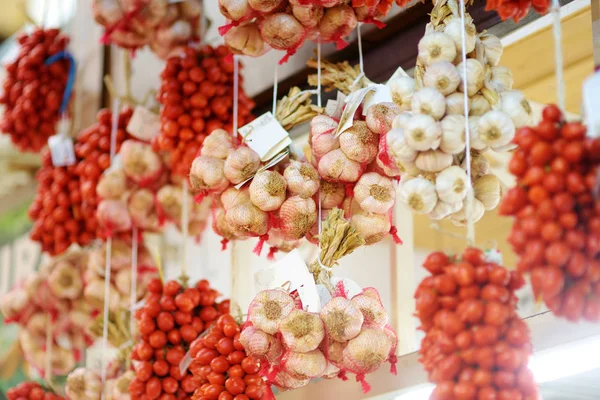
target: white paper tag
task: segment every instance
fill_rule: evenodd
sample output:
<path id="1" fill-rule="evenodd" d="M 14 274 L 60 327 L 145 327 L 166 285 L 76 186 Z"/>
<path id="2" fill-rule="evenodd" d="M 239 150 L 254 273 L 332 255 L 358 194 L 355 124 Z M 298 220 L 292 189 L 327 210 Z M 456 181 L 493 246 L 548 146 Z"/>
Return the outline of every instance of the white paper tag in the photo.
<path id="1" fill-rule="evenodd" d="M 503 259 L 502 255 L 500 251 L 496 249 L 488 249 L 484 251 L 484 259 L 486 262 L 500 264 L 498 265 L 503 265 Z"/>
<path id="2" fill-rule="evenodd" d="M 398 78 L 401 77 L 409 77 L 409 75 L 404 71 L 402 67 L 398 67 L 396 71 L 394 73 L 389 79 L 386 84 L 387 85 L 389 85 L 393 80 Z"/>
<path id="3" fill-rule="evenodd" d="M 57 167 L 73 165 L 75 162 L 75 156 L 73 142 L 71 138 L 66 135 L 58 133 L 60 134 L 52 136 L 48 139 L 48 145 L 51 153 L 51 157 L 53 165 Z"/>
<path id="4" fill-rule="evenodd" d="M 127 132 L 136 138 L 143 141 L 150 142 L 152 138 L 158 135 L 160 131 L 160 120 L 158 115 L 141 106 L 137 106 L 126 128 Z"/>
<path id="5" fill-rule="evenodd" d="M 238 131 L 243 138 L 245 143 L 260 156 L 262 162 L 268 161 L 287 147 L 292 143 L 288 133 L 275 118 L 271 112 L 267 112 L 250 123 L 240 128 Z"/>
<path id="6" fill-rule="evenodd" d="M 587 123 L 587 136 L 593 138 L 600 137 L 600 71 L 597 71 L 594 75 L 586 80 L 583 86 L 583 101 L 585 116 Z"/>
<path id="7" fill-rule="evenodd" d="M 294 249 L 283 258 L 273 264 L 273 266 L 259 271 L 255 273 L 255 286 L 257 291 L 279 288 L 289 283 L 289 292 L 297 290 L 305 310 L 309 312 L 319 312 L 321 307 L 320 297 L 313 277 L 297 249 Z"/>
<path id="8" fill-rule="evenodd" d="M 365 97 L 363 104 L 363 115 L 366 115 L 368 108 L 372 105 L 387 102 L 385 103 L 393 102 L 390 89 L 388 85 L 377 84 L 375 91 L 369 92 Z"/>
<path id="9" fill-rule="evenodd" d="M 353 126 L 354 119 L 354 115 L 359 106 L 361 105 L 366 95 L 371 91 L 375 90 L 376 85 L 372 85 L 365 88 L 356 91 L 351 93 L 346 99 L 346 104 L 341 116 L 339 122 L 338 126 L 335 132 L 335 137 L 338 137 L 342 133 L 348 129 Z"/>
<path id="10" fill-rule="evenodd" d="M 325 113 L 329 116 L 335 119 L 339 119 L 341 118 L 346 99 L 346 97 L 343 93 L 338 91 L 337 94 L 336 100 L 328 100 L 326 107 Z"/>

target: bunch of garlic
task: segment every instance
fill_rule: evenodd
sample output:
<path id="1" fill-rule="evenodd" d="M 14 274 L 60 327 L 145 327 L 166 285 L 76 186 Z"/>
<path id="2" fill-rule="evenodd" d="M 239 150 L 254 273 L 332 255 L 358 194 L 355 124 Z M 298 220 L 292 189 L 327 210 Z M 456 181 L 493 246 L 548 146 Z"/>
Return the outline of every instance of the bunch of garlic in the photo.
<path id="1" fill-rule="evenodd" d="M 288 251 L 298 246 L 317 220 L 317 206 L 314 198 L 320 187 L 319 173 L 310 163 L 293 155 L 286 157 L 274 166 L 267 168 L 256 152 L 246 145 L 234 143 L 232 137 L 223 130 L 215 130 L 205 140 L 198 156 L 193 161 L 190 172 L 190 182 L 193 190 L 197 193 L 196 200 L 199 201 L 207 196 L 212 198 L 213 230 L 223 238 L 224 247 L 229 240 L 243 240 L 250 237 L 258 237 L 259 241 L 254 252 L 260 254 L 264 243 L 268 241 L 272 248 L 270 253 L 272 257 L 277 250 Z M 271 235 L 277 236 L 271 240 Z"/>
<path id="2" fill-rule="evenodd" d="M 356 374 L 358 380 L 366 389 L 365 375 L 378 369 L 384 362 L 389 361 L 395 372 L 397 337 L 389 323 L 389 317 L 375 288 L 367 288 L 361 291 L 359 287 L 357 294 L 349 298 L 341 295 L 330 297 L 318 314 L 302 310 L 301 301 L 294 292 L 290 294 L 282 289 L 265 290 L 258 293 L 251 303 L 248 312 L 248 320 L 239 338 L 248 355 L 267 362 L 268 368 L 260 373 L 268 376 L 276 375 L 273 384 L 280 390 L 287 390 L 305 386 L 313 379 L 339 377 L 344 380 L 346 373 Z"/>
<path id="3" fill-rule="evenodd" d="M 123 308 L 129 308 L 131 300 L 130 296 L 131 290 L 132 264 L 132 246 L 124 240 L 113 239 L 111 249 L 111 263 L 109 306 L 110 310 L 115 312 Z M 101 311 L 103 308 L 105 296 L 106 242 L 97 247 L 90 249 L 87 265 L 83 276 L 85 282 L 83 290 L 83 295 L 90 309 Z M 146 293 L 146 287 L 150 280 L 157 276 L 157 271 L 154 260 L 145 246 L 141 242 L 138 247 L 138 253 L 137 258 L 138 262 L 137 273 L 136 300 L 141 300 Z"/>
<path id="4" fill-rule="evenodd" d="M 87 260 L 87 253 L 78 251 L 70 251 L 43 265 L 40 270 L 29 274 L 25 280 L 19 283 L 0 299 L 0 309 L 6 322 L 16 323 L 20 328 L 19 338 L 23 352 L 27 360 L 38 370 L 44 370 L 46 359 L 46 336 L 50 326 L 52 345 L 52 374 L 63 375 L 69 372 L 79 360 L 81 355 L 78 350 L 83 348 L 90 343 L 91 337 L 88 328 L 91 321 L 91 310 L 84 297 L 84 271 Z"/>
<path id="5" fill-rule="evenodd" d="M 512 89 L 512 75 L 509 69 L 498 65 L 502 51 L 501 41 L 492 34 L 478 34 L 470 16 L 465 20 L 467 62 L 462 61 L 461 23 L 455 8 L 448 2 L 452 14 L 440 21 L 433 17 L 446 2 L 438 2 L 432 14 L 432 20 L 418 46 L 418 62 L 414 79 L 407 76 L 397 78 L 389 83 L 393 100 L 403 110 L 395 119 L 385 139 L 388 156 L 393 159 L 402 175 L 399 197 L 415 212 L 429 215 L 434 221 L 449 217 L 456 225 L 464 225 L 467 219 L 477 222 L 486 211 L 494 209 L 498 204 L 501 196 L 500 183 L 497 177 L 489 173 L 489 165 L 484 154 L 488 151 L 500 152 L 513 149 L 512 141 L 516 129 L 530 122 L 532 111 L 523 94 Z M 472 184 L 475 196 L 470 208 L 466 207 L 467 192 Z M 467 176 L 466 151 L 471 151 L 471 176 Z M 469 127 L 470 150 L 466 148 L 465 124 Z M 463 76 L 465 70 L 468 101 L 465 106 Z M 464 119 L 468 111 L 468 122 Z"/>

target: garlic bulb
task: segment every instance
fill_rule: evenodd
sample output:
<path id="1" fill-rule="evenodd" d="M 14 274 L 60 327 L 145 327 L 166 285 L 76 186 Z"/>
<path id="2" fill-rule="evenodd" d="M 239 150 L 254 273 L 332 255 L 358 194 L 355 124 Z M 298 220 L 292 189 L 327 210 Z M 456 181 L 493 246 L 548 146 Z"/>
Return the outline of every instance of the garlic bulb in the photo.
<path id="1" fill-rule="evenodd" d="M 402 110 L 406 110 L 410 109 L 410 105 L 412 96 L 415 90 L 415 80 L 412 78 L 407 76 L 403 76 L 394 79 L 388 84 L 389 86 L 392 98 L 395 104 L 399 106 Z"/>
<path id="2" fill-rule="evenodd" d="M 235 185 L 245 181 L 253 176 L 259 168 L 261 163 L 259 155 L 253 150 L 244 146 L 242 146 L 229 153 L 224 164 L 224 175 L 231 183 Z"/>
<path id="3" fill-rule="evenodd" d="M 462 201 L 465 197 L 468 189 L 469 181 L 465 170 L 458 166 L 451 166 L 439 173 L 436 177 L 435 186 L 436 192 L 440 200 L 447 203 L 454 203 Z"/>
<path id="4" fill-rule="evenodd" d="M 430 87 L 436 89 L 444 95 L 448 95 L 456 91 L 457 88 L 461 81 L 458 71 L 452 62 L 446 61 L 439 61 L 431 64 L 426 70 L 423 77 L 423 83 L 425 87 Z"/>
<path id="5" fill-rule="evenodd" d="M 365 327 L 357 337 L 349 341 L 343 352 L 344 365 L 349 366 L 350 369 L 359 370 L 368 373 L 377 370 L 388 358 L 392 349 L 395 344 L 391 337 L 382 330 L 374 327 Z"/>
<path id="6" fill-rule="evenodd" d="M 434 208 L 438 200 L 434 184 L 426 179 L 418 177 L 416 178 L 401 181 L 399 189 L 399 198 L 415 212 L 421 214 L 425 214 L 431 212 Z"/>
<path id="7" fill-rule="evenodd" d="M 324 155 L 319 161 L 317 168 L 321 177 L 326 180 L 338 182 L 356 182 L 359 178 L 363 170 L 363 168 L 360 163 L 349 159 L 341 149 L 336 149 Z"/>
<path id="8" fill-rule="evenodd" d="M 411 103 L 411 109 L 414 114 L 422 114 L 429 115 L 439 121 L 444 115 L 446 106 L 445 97 L 440 91 L 430 87 L 426 87 L 414 93 Z"/>
<path id="9" fill-rule="evenodd" d="M 420 152 L 417 156 L 415 163 L 416 167 L 423 171 L 428 172 L 438 172 L 452 165 L 453 159 L 452 155 L 439 150 L 427 150 L 429 151 Z"/>
<path id="10" fill-rule="evenodd" d="M 472 116 L 481 116 L 490 110 L 491 110 L 491 105 L 487 99 L 482 95 L 477 94 L 477 95 L 470 97 L 470 103 L 471 105 L 469 115 Z"/>
<path id="11" fill-rule="evenodd" d="M 450 154 L 458 154 L 465 150 L 465 119 L 463 115 L 448 115 L 441 121 L 442 133 L 441 141 L 439 148 L 444 152 Z"/>
<path id="12" fill-rule="evenodd" d="M 472 200 L 472 204 L 470 212 L 471 220 L 470 222 L 475 223 L 479 221 L 483 217 L 485 210 L 482 202 L 474 198 Z M 467 218 L 467 209 L 468 199 L 465 199 L 463 206 L 461 210 L 451 215 L 450 218 L 453 223 L 458 226 L 465 226 L 469 222 Z"/>
<path id="13" fill-rule="evenodd" d="M 458 92 L 454 92 L 446 97 L 446 115 L 464 115 L 464 95 Z M 468 106 L 467 111 L 470 112 L 471 103 L 470 98 L 468 98 Z"/>
<path id="14" fill-rule="evenodd" d="M 394 119 L 392 123 L 392 129 L 401 128 L 405 128 L 406 124 L 410 119 L 412 116 L 412 114 L 408 112 L 401 112 L 401 113 L 397 115 Z"/>
<path id="15" fill-rule="evenodd" d="M 353 210 L 352 215 L 350 220 L 350 224 L 365 241 L 366 246 L 380 241 L 389 234 L 391 226 L 390 218 L 386 215 L 372 213 L 368 213 L 357 207 L 359 210 Z"/>
<path id="16" fill-rule="evenodd" d="M 250 201 L 250 197 L 248 188 L 246 187 L 239 189 L 239 190 L 234 187 L 230 187 L 222 193 L 220 199 L 223 207 L 226 211 L 240 204 Z"/>
<path id="17" fill-rule="evenodd" d="M 407 142 L 414 150 L 424 151 L 438 148 L 441 140 L 442 132 L 441 125 L 432 118 L 431 116 L 422 114 L 416 114 L 407 122 L 404 133 Z"/>
<path id="18" fill-rule="evenodd" d="M 477 131 L 479 139 L 492 148 L 492 149 L 507 145 L 511 142 L 515 134 L 515 125 L 509 116 L 505 113 L 501 111 L 491 110 L 479 118 L 477 125 Z"/>
<path id="19" fill-rule="evenodd" d="M 366 122 L 368 129 L 372 132 L 380 135 L 384 134 L 390 130 L 394 119 L 401 111 L 399 106 L 392 102 L 382 102 L 370 106 L 366 115 Z"/>
<path id="20" fill-rule="evenodd" d="M 59 262 L 52 271 L 49 276 L 47 281 L 51 291 L 57 298 L 74 300 L 80 297 L 84 285 L 82 281 L 80 272 L 77 269 L 73 268 L 71 264 Z"/>
<path id="21" fill-rule="evenodd" d="M 318 115 L 311 120 L 310 125 L 310 131 L 309 142 L 312 151 L 317 160 L 333 150 L 339 148 L 339 139 L 335 137 L 333 133 L 338 124 L 334 119 L 324 115 Z"/>
<path id="22" fill-rule="evenodd" d="M 447 35 L 451 37 L 456 47 L 456 53 L 462 53 L 462 29 L 461 18 L 456 17 L 445 23 L 444 32 Z M 464 26 L 466 47 L 466 54 L 470 53 L 474 50 L 477 37 L 477 31 L 471 17 L 465 14 L 466 21 Z"/>
<path id="23" fill-rule="evenodd" d="M 370 172 L 362 175 L 356 184 L 354 190 L 354 195 L 361 208 L 367 212 L 381 214 L 385 214 L 393 206 L 395 198 L 395 190 L 391 180 L 374 172 Z"/>
<path id="24" fill-rule="evenodd" d="M 484 151 L 488 149 L 488 146 L 479 136 L 478 124 L 480 117 L 469 117 L 469 127 L 470 143 L 470 147 L 475 150 Z"/>
<path id="25" fill-rule="evenodd" d="M 256 174 L 249 187 L 250 198 L 253 204 L 261 210 L 267 212 L 277 210 L 281 205 L 285 199 L 287 184 L 285 179 L 282 175 L 275 171 L 262 171 Z"/>
<path id="26" fill-rule="evenodd" d="M 444 33 L 438 32 L 427 33 L 419 42 L 418 47 L 418 58 L 426 67 L 436 61 L 447 61 L 451 62 L 455 59 L 457 52 L 456 46 L 452 37 Z"/>
<path id="27" fill-rule="evenodd" d="M 280 227 L 280 231 L 284 239 L 292 241 L 302 239 L 310 230 L 317 220 L 318 216 L 316 202 L 311 198 L 303 198 L 299 196 L 291 196 L 284 201 L 279 211 Z"/>
<path id="28" fill-rule="evenodd" d="M 494 67 L 498 65 L 500 61 L 503 52 L 503 48 L 502 44 L 500 40 L 496 35 L 485 33 L 480 36 L 481 43 L 484 45 L 485 51 L 485 56 L 489 64 Z"/>
<path id="29" fill-rule="evenodd" d="M 252 301 L 249 307 L 248 316 L 248 320 L 257 328 L 269 334 L 274 334 L 278 331 L 281 321 L 292 312 L 295 307 L 294 299 L 286 292 L 280 289 L 272 289 L 270 290 L 264 290 L 258 293 Z"/>
<path id="30" fill-rule="evenodd" d="M 352 127 L 343 132 L 339 137 L 340 148 L 349 159 L 361 163 L 369 163 L 374 160 L 378 150 L 379 136 L 368 128 L 366 122 L 360 121 L 355 121 Z"/>
<path id="31" fill-rule="evenodd" d="M 501 197 L 501 188 L 499 179 L 494 174 L 487 174 L 476 180 L 473 186 L 475 198 L 481 202 L 485 210 L 492 210 L 499 204 Z"/>
<path id="32" fill-rule="evenodd" d="M 318 191 L 320 184 L 319 176 L 317 170 L 312 165 L 307 162 L 302 162 L 294 160 L 290 160 L 290 165 L 286 167 L 283 175 L 287 182 L 288 190 L 293 194 L 306 198 L 313 196 Z"/>
<path id="33" fill-rule="evenodd" d="M 418 168 L 416 166 L 414 162 L 397 162 L 397 165 L 400 172 L 400 175 L 403 177 L 407 176 L 411 177 L 415 177 L 419 175 L 422 171 Z"/>
<path id="34" fill-rule="evenodd" d="M 484 85 L 484 69 L 481 63 L 476 59 L 468 58 L 465 65 L 462 61 L 457 67 L 461 78 L 461 83 L 458 87 L 459 91 L 463 92 L 463 72 L 466 64 L 467 84 L 467 94 L 471 97 L 478 93 Z"/>
<path id="35" fill-rule="evenodd" d="M 364 318 L 360 310 L 353 305 L 350 300 L 343 297 L 334 297 L 321 309 L 320 316 L 324 323 L 325 329 L 329 337 L 334 340 L 340 342 L 344 342 L 356 337 L 359 333 L 364 322 Z"/>
<path id="36" fill-rule="evenodd" d="M 339 206 L 343 201 L 345 197 L 345 188 L 343 184 L 325 181 L 321 181 L 321 207 L 324 209 L 330 209 Z"/>
<path id="37" fill-rule="evenodd" d="M 200 155 L 212 157 L 224 160 L 226 159 L 229 153 L 233 148 L 232 138 L 229 133 L 222 129 L 216 129 L 207 136 L 204 140 L 202 144 L 201 151 Z"/>
<path id="38" fill-rule="evenodd" d="M 388 149 L 389 154 L 397 161 L 402 162 L 411 162 L 415 160 L 417 155 L 417 151 L 412 148 L 407 142 L 403 129 L 392 129 L 386 134 L 386 138 Z"/>
<path id="39" fill-rule="evenodd" d="M 510 117 L 517 129 L 523 126 L 530 125 L 532 118 L 532 110 L 525 96 L 519 91 L 505 91 L 501 93 L 501 100 L 500 109 Z"/>
<path id="40" fill-rule="evenodd" d="M 283 341 L 290 350 L 298 352 L 308 352 L 317 349 L 324 337 L 325 332 L 323 323 L 318 315 L 313 314 L 300 310 L 292 310 L 288 316 L 281 321 L 280 329 Z"/>
<path id="41" fill-rule="evenodd" d="M 100 400 L 102 389 L 102 383 L 100 377 L 95 371 L 87 368 L 78 368 L 70 373 L 67 378 L 65 389 L 68 398 L 74 400 Z"/>
<path id="42" fill-rule="evenodd" d="M 513 83 L 513 75 L 511 69 L 507 67 L 503 66 L 497 66 L 492 68 L 491 73 L 492 73 L 491 77 L 491 81 L 495 89 L 500 90 L 498 91 L 508 90 L 512 89 Z"/>
<path id="43" fill-rule="evenodd" d="M 261 236 L 267 233 L 269 225 L 268 223 L 269 219 L 268 214 L 257 207 L 250 202 L 246 202 L 233 207 L 225 213 L 225 220 L 234 235 L 239 237 L 252 236 Z"/>
<path id="44" fill-rule="evenodd" d="M 308 352 L 299 352 L 291 351 L 286 354 L 286 358 L 285 371 L 289 372 L 291 376 L 302 378 L 315 378 L 319 377 L 324 373 L 327 366 L 327 361 L 323 354 L 320 350 L 316 349 Z"/>
<path id="45" fill-rule="evenodd" d="M 222 159 L 202 155 L 195 158 L 190 169 L 190 183 L 194 191 L 209 190 L 219 192 L 227 188 L 230 184 L 224 174 L 224 160 Z"/>
<path id="46" fill-rule="evenodd" d="M 477 179 L 482 176 L 489 172 L 489 162 L 484 155 L 478 154 L 480 155 L 473 155 L 471 158 L 471 175 L 472 179 Z M 466 169 L 466 157 L 461 164 L 461 168 Z"/>
<path id="47" fill-rule="evenodd" d="M 427 214 L 431 219 L 436 220 L 441 220 L 445 218 L 454 212 L 456 212 L 455 208 L 455 204 L 459 204 L 458 209 L 462 208 L 462 202 L 453 204 L 447 203 L 439 200 L 433 210 Z"/>

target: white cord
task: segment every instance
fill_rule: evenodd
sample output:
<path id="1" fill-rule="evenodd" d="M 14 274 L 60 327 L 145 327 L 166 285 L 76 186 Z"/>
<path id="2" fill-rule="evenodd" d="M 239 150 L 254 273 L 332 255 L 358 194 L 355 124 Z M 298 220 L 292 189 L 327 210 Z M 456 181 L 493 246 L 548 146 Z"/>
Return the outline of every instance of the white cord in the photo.
<path id="1" fill-rule="evenodd" d="M 239 86 L 239 58 L 238 54 L 233 56 L 234 68 L 234 74 L 233 97 L 233 136 L 237 138 L 238 130 L 238 116 Z"/>
<path id="2" fill-rule="evenodd" d="M 472 219 L 473 189 L 471 178 L 471 153 L 470 155 L 471 144 L 469 126 L 469 100 L 467 87 L 467 72 L 466 63 L 467 59 L 466 48 L 465 10 L 464 0 L 459 0 L 460 4 L 461 32 L 461 37 L 462 47 L 461 51 L 463 67 L 462 72 L 463 95 L 465 126 L 465 142 L 466 146 L 465 150 L 466 168 L 468 186 L 466 202 L 467 232 L 467 237 L 470 242 L 474 242 L 475 232 L 474 225 Z"/>
<path id="3" fill-rule="evenodd" d="M 552 6 L 551 10 L 553 17 L 553 33 L 555 52 L 555 70 L 557 90 L 557 104 L 564 114 L 566 105 L 565 94 L 565 84 L 563 74 L 563 63 L 562 40 L 560 6 L 559 0 L 552 0 Z"/>
<path id="4" fill-rule="evenodd" d="M 187 276 L 186 271 L 186 252 L 188 236 L 189 217 L 188 202 L 189 195 L 188 188 L 188 180 L 186 176 L 182 183 L 182 209 L 181 222 L 182 236 L 183 236 L 181 249 L 182 255 L 181 254 L 182 259 L 181 272 L 182 277 Z"/>
<path id="5" fill-rule="evenodd" d="M 272 113 L 274 117 L 276 114 L 277 99 L 278 91 L 278 69 L 279 65 L 277 62 L 275 65 L 274 76 L 273 96 Z"/>
<path id="6" fill-rule="evenodd" d="M 132 252 L 131 254 L 132 264 L 130 301 L 130 306 L 133 308 L 137 302 L 137 292 L 138 258 L 138 228 L 135 226 L 133 226 L 132 231 Z M 135 331 L 135 321 L 134 314 L 135 314 L 132 310 L 130 313 L 130 332 L 132 336 Z"/>
<path id="7" fill-rule="evenodd" d="M 46 347 L 45 364 L 44 379 L 49 383 L 51 383 L 52 375 L 52 349 L 53 345 L 52 328 L 52 316 L 50 312 L 45 313 L 47 317 L 46 336 Z"/>
<path id="8" fill-rule="evenodd" d="M 362 23 L 358 22 L 357 27 L 358 48 L 359 54 L 359 63 L 360 73 L 353 82 L 350 88 L 352 92 L 353 91 L 355 86 L 359 83 L 362 78 L 365 77 L 364 66 L 363 55 L 361 30 L 360 30 Z"/>
<path id="9" fill-rule="evenodd" d="M 318 107 L 322 107 L 321 81 L 321 44 L 320 40 L 317 44 L 317 59 L 318 57 L 317 64 L 317 105 Z"/>

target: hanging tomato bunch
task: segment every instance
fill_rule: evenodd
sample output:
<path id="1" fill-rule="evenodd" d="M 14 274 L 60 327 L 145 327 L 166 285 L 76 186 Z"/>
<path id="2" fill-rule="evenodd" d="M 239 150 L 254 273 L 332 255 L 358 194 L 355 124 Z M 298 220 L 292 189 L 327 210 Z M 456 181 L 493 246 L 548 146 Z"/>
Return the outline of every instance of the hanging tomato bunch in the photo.
<path id="1" fill-rule="evenodd" d="M 597 184 L 600 140 L 585 138 L 586 128 L 579 122 L 565 122 L 559 109 L 555 105 L 544 108 L 542 121 L 535 127 L 525 127 L 518 131 L 515 141 L 519 146 L 509 164 L 509 171 L 517 177 L 517 186 L 509 190 L 501 203 L 500 214 L 516 216 L 508 241 L 520 258 L 517 266 L 520 271 L 530 274 L 535 297 L 542 298 L 551 311 L 572 321 L 587 320 L 597 322 L 600 318 L 600 204 L 593 194 Z"/>
<path id="2" fill-rule="evenodd" d="M 0 101 L 4 108 L 0 122 L 0 130 L 11 136 L 11 140 L 20 151 L 40 151 L 46 144 L 49 137 L 56 133 L 56 125 L 59 119 L 59 111 L 67 82 L 69 71 L 69 62 L 65 60 L 55 62 L 50 65 L 45 65 L 45 61 L 50 57 L 65 50 L 69 41 L 68 37 L 60 33 L 59 29 L 49 29 L 37 28 L 29 34 L 23 33 L 18 37 L 19 53 L 13 62 L 6 64 L 7 76 L 3 84 L 3 92 Z"/>
<path id="3" fill-rule="evenodd" d="M 460 257 L 449 257 L 444 253 L 436 252 L 429 255 L 423 265 L 432 275 L 424 279 L 419 285 L 415 294 L 417 314 L 425 334 L 419 353 L 430 380 L 437 385 L 429 399 L 442 400 L 467 399 L 537 400 L 537 388 L 532 374 L 527 365 L 532 350 L 528 327 L 516 312 L 517 298 L 514 292 L 525 283 L 517 271 L 510 272 L 498 264 L 485 260 L 483 252 L 474 248 L 466 248 Z"/>
<path id="4" fill-rule="evenodd" d="M 193 341 L 221 315 L 229 312 L 229 300 L 216 304 L 218 292 L 210 288 L 208 281 L 202 280 L 192 287 L 184 288 L 178 281 L 170 281 L 163 284 L 157 279 L 150 282 L 147 287 L 149 292 L 144 307 L 136 312 L 136 317 L 141 340 L 134 348 L 131 356 L 133 360 L 140 361 L 135 367 L 136 376 L 129 385 L 131 399 L 156 398 L 164 394 L 169 398 L 190 399 L 197 386 L 190 373 L 180 371 L 180 364 Z"/>
<path id="5" fill-rule="evenodd" d="M 531 7 L 540 14 L 545 14 L 550 10 L 551 4 L 550 0 L 487 0 L 486 3 L 486 11 L 495 10 L 503 21 L 511 18 L 516 22 L 518 22 L 527 15 Z"/>
<path id="6" fill-rule="evenodd" d="M 199 49 L 187 47 L 182 55 L 170 58 L 161 74 L 161 85 L 157 98 L 162 106 L 160 114 L 161 123 L 160 134 L 152 140 L 155 150 L 170 151 L 170 168 L 173 173 L 180 176 L 186 176 L 193 160 L 206 136 L 215 129 L 223 128 L 229 132 L 232 132 L 233 104 L 233 62 L 227 59 L 230 54 L 226 47 L 222 46 L 215 48 L 205 46 Z M 238 117 L 239 126 L 243 126 L 252 119 L 250 112 L 255 103 L 246 96 L 241 87 L 242 78 L 240 74 L 240 83 Z"/>
<path id="7" fill-rule="evenodd" d="M 239 342 L 240 328 L 232 315 L 227 314 L 220 317 L 210 329 L 206 336 L 200 337 L 193 342 L 190 349 L 193 360 L 190 366 L 190 370 L 198 387 L 192 398 L 199 400 L 208 400 L 212 399 L 227 400 L 262 399 L 264 394 L 270 391 L 259 373 L 261 369 L 260 361 L 247 355 L 243 345 Z"/>
<path id="8" fill-rule="evenodd" d="M 31 381 L 21 383 L 17 386 L 8 390 L 6 393 L 8 400 L 64 400 L 64 397 L 53 393 L 53 392 L 41 386 L 39 383 Z"/>

